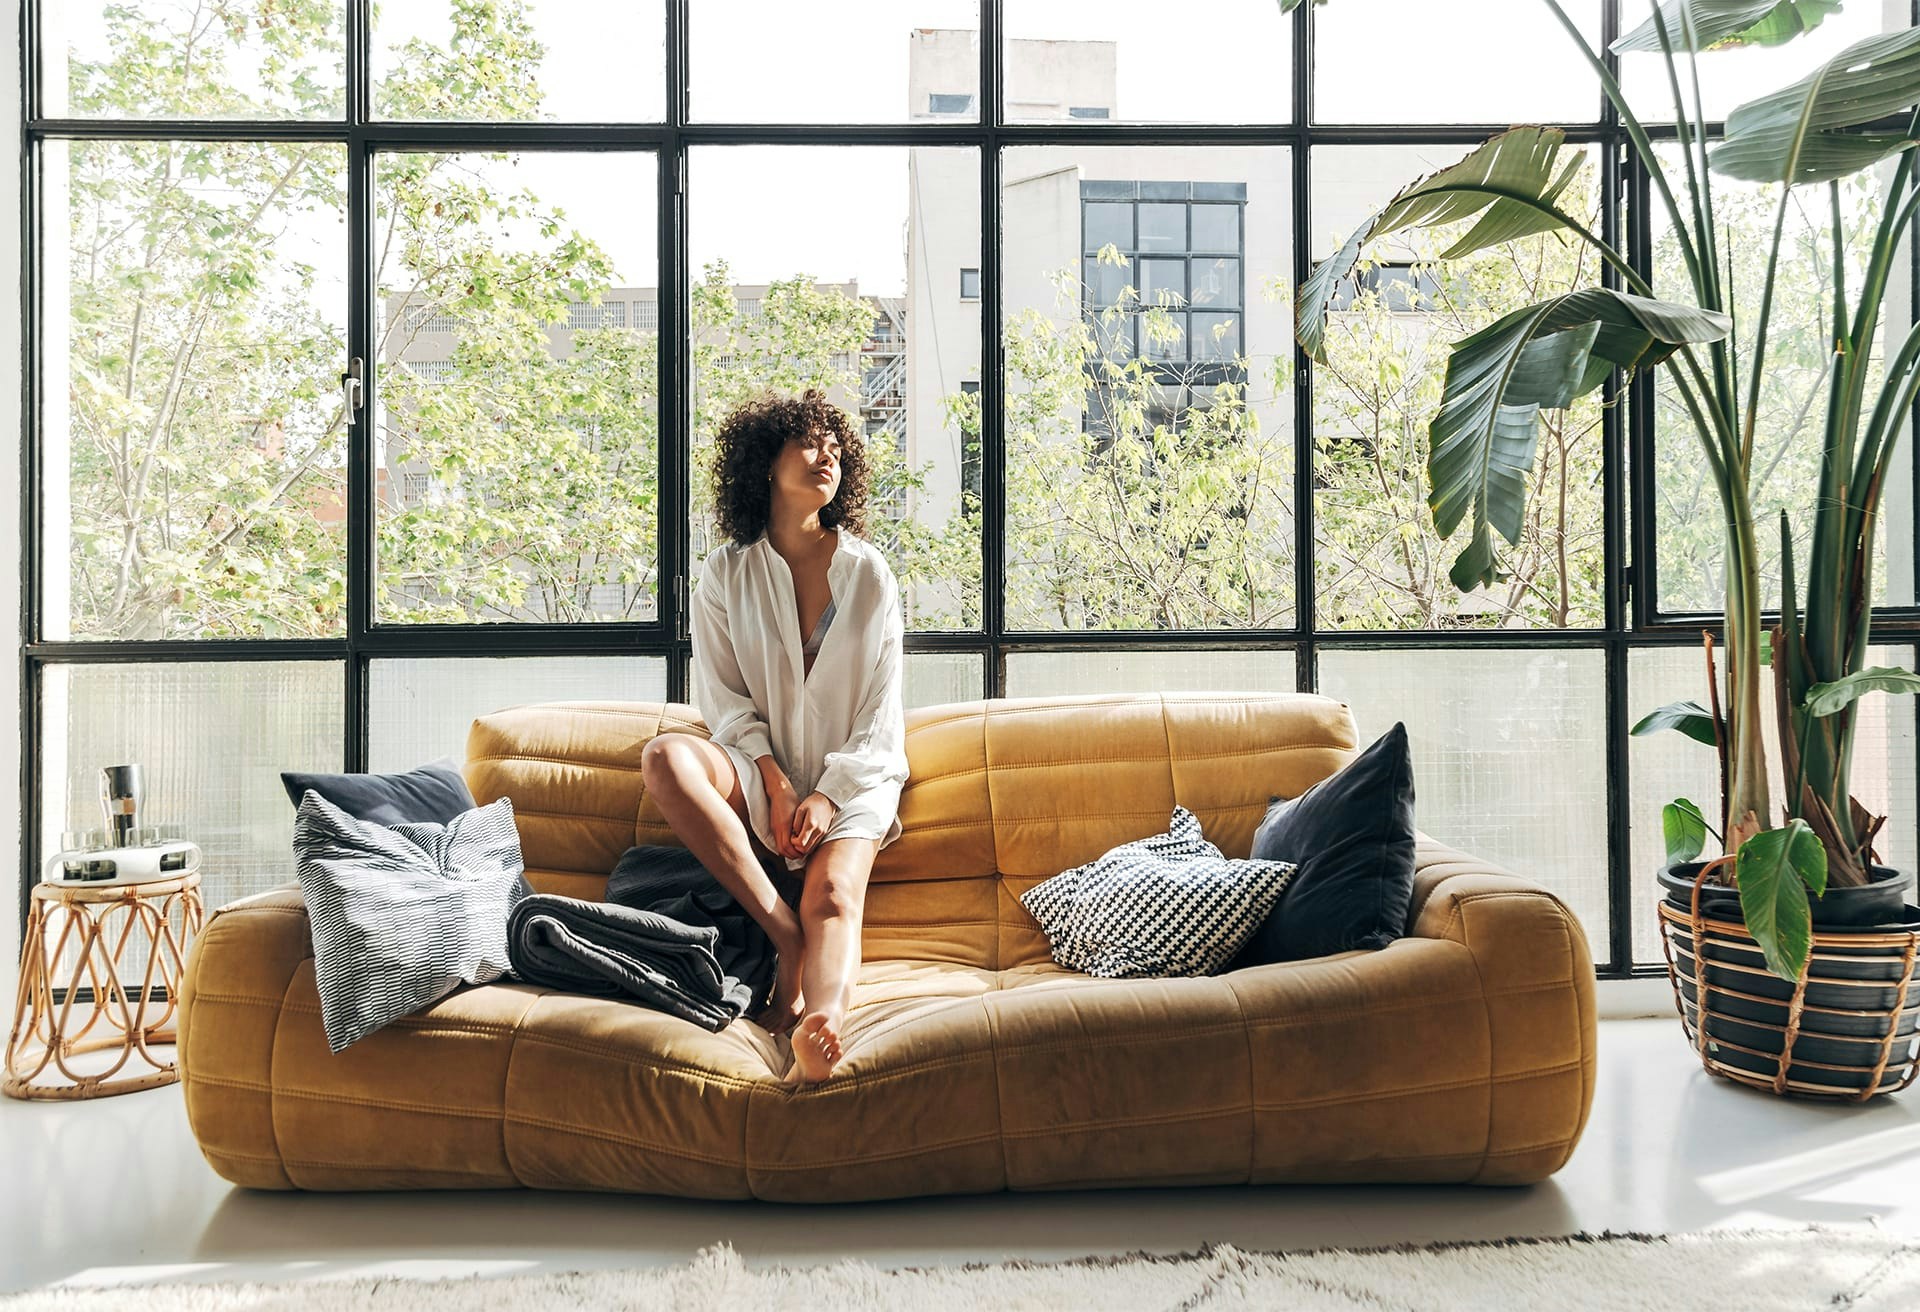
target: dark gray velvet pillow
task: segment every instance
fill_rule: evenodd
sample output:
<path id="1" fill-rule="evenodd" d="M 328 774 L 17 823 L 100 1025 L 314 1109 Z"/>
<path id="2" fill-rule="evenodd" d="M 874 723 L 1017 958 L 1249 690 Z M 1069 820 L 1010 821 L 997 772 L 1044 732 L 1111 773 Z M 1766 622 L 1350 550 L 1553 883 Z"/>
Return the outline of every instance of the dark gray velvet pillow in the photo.
<path id="1" fill-rule="evenodd" d="M 282 783 L 296 810 L 308 788 L 318 792 L 325 800 L 354 818 L 375 824 L 424 823 L 446 824 L 476 806 L 455 759 L 450 755 L 408 771 L 389 774 L 281 772 Z"/>
<path id="2" fill-rule="evenodd" d="M 1404 725 L 1398 723 L 1341 770 L 1290 801 L 1275 797 L 1252 842 L 1251 859 L 1293 862 L 1299 869 L 1278 904 L 1226 968 L 1323 956 L 1348 950 L 1382 948 L 1403 934 L 1411 897 L 1415 861 L 1414 788 L 1409 745 Z"/>

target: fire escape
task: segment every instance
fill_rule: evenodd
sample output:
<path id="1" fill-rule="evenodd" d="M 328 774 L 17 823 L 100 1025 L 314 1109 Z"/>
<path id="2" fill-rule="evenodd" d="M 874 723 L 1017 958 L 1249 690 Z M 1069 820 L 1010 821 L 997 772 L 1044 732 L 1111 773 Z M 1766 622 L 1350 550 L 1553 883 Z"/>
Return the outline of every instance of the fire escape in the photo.
<path id="1" fill-rule="evenodd" d="M 905 297 L 868 297 L 876 311 L 873 327 L 861 348 L 861 409 L 868 436 L 883 431 L 891 435 L 897 449 L 904 449 L 906 422 L 906 348 Z"/>

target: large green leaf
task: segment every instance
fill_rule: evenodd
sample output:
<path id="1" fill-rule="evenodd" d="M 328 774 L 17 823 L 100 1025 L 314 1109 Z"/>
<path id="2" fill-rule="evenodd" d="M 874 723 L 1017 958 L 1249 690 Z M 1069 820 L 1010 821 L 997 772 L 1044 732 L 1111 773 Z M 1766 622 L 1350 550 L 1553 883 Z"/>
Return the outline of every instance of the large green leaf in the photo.
<path id="1" fill-rule="evenodd" d="M 1457 162 L 1402 188 L 1385 206 L 1354 231 L 1336 253 L 1320 263 L 1297 292 L 1296 336 L 1311 357 L 1325 363 L 1324 341 L 1327 310 L 1340 281 L 1350 275 L 1365 245 L 1403 228 L 1439 226 L 1486 212 L 1465 234 L 1442 253 L 1442 258 L 1455 258 L 1492 245 L 1565 226 L 1538 206 L 1554 207 L 1584 159 L 1584 150 L 1577 150 L 1563 165 L 1559 158 L 1565 135 L 1558 129 L 1526 125 L 1495 135 Z"/>
<path id="2" fill-rule="evenodd" d="M 1449 573 L 1462 592 L 1497 580 L 1491 529 L 1516 544 L 1522 529 L 1528 480 L 1533 466 L 1539 408 L 1561 408 L 1596 387 L 1615 367 L 1630 370 L 1662 361 L 1683 343 L 1710 342 L 1728 335 L 1732 321 L 1724 314 L 1592 287 L 1515 310 L 1456 343 L 1449 356 L 1441 403 L 1429 433 L 1430 506 L 1438 533 L 1449 537 L 1470 511 L 1473 519 L 1472 537 Z"/>
<path id="3" fill-rule="evenodd" d="M 1669 866 L 1692 861 L 1698 856 L 1704 846 L 1707 829 L 1705 819 L 1697 805 L 1688 799 L 1680 798 L 1664 807 L 1662 813 L 1663 834 Z"/>
<path id="4" fill-rule="evenodd" d="M 1811 948 L 1811 915 L 1807 893 L 1823 894 L 1826 882 L 1826 850 L 1803 820 L 1795 818 L 1784 828 L 1761 831 L 1742 844 L 1737 855 L 1736 875 L 1745 926 L 1761 948 L 1770 971 L 1787 980 L 1797 980 L 1807 963 Z"/>
<path id="5" fill-rule="evenodd" d="M 1669 729 L 1676 730 L 1708 746 L 1715 746 L 1717 742 L 1713 718 L 1710 712 L 1696 702 L 1690 700 L 1668 704 L 1648 714 L 1631 728 L 1630 735 L 1641 736 Z"/>
<path id="6" fill-rule="evenodd" d="M 1727 116 L 1724 141 L 1709 155 L 1714 171 L 1747 181 L 1799 183 L 1830 180 L 1850 175 L 1915 140 L 1909 133 L 1864 133 L 1859 128 L 1877 119 L 1911 110 L 1920 99 L 1920 27 L 1865 38 L 1847 47 L 1811 73 L 1786 87 L 1738 106 Z"/>
<path id="7" fill-rule="evenodd" d="M 1875 667 L 1861 670 L 1836 680 L 1816 684 L 1807 689 L 1804 705 L 1808 713 L 1816 717 L 1830 716 L 1869 692 L 1880 691 L 1896 694 L 1920 694 L 1920 675 L 1896 668 Z"/>
<path id="8" fill-rule="evenodd" d="M 1667 47 L 1675 51 L 1779 45 L 1810 30 L 1840 8 L 1840 0 L 1666 0 L 1659 12 L 1667 31 Z M 1662 50 L 1662 45 L 1656 19 L 1651 14 L 1640 26 L 1611 44 L 1615 52 Z M 1691 22 L 1692 43 L 1688 42 L 1682 18 L 1683 9 Z"/>

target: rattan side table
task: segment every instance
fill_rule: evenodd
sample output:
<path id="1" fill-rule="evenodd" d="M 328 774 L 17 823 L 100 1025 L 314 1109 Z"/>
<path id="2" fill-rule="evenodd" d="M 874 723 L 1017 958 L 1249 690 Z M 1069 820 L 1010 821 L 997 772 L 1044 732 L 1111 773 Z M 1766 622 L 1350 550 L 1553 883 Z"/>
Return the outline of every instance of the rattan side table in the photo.
<path id="1" fill-rule="evenodd" d="M 161 1062 L 148 1048 L 175 1043 L 175 1016 L 188 942 L 204 923 L 198 872 L 141 883 L 90 886 L 41 883 L 33 889 L 20 966 L 19 987 L 0 1092 L 21 1099 L 74 1100 L 113 1095 L 172 1084 L 179 1078 L 175 1062 Z M 146 944 L 144 973 L 137 984 L 121 978 L 121 962 L 130 943 Z M 103 1051 L 118 1053 L 103 1070 L 77 1071 L 68 1062 L 75 1055 Z M 83 982 L 90 989 L 89 1001 L 77 1001 Z M 165 1000 L 155 1002 L 156 984 L 165 988 Z"/>

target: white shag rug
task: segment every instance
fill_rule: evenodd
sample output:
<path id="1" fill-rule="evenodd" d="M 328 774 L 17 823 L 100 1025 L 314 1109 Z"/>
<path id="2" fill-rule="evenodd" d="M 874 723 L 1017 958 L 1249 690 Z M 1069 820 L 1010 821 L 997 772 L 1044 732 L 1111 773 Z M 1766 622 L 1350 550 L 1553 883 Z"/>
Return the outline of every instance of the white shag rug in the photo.
<path id="1" fill-rule="evenodd" d="M 701 1249 L 691 1263 L 676 1266 L 433 1280 L 370 1278 L 289 1283 L 175 1283 L 41 1291 L 0 1297 L 0 1312 L 292 1312 L 362 1312 L 391 1309 L 426 1312 L 672 1309 L 676 1312 L 735 1312 L 756 1308 L 837 1312 L 908 1308 L 915 1312 L 980 1309 L 1201 1310 L 1244 1308 L 1385 1312 L 1390 1309 L 1604 1309 L 1608 1312 L 1786 1311 L 1909 1312 L 1920 1307 L 1920 1241 L 1873 1230 L 1820 1229 L 1717 1231 L 1663 1237 L 1609 1234 L 1371 1250 L 1247 1251 L 1223 1242 L 1171 1257 L 1140 1252 L 1061 1261 L 885 1268 L 850 1258 L 829 1264 L 749 1267 L 726 1241 Z"/>

